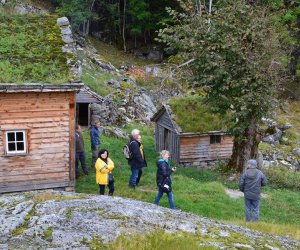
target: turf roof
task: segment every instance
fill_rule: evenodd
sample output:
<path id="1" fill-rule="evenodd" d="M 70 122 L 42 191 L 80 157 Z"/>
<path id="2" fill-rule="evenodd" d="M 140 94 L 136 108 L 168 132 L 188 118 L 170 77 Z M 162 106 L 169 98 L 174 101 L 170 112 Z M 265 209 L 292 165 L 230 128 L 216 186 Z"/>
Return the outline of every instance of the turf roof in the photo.
<path id="1" fill-rule="evenodd" d="M 57 16 L 49 15 L 4 15 L 0 13 L 0 83 L 43 83 L 43 82 L 56 84 L 61 83 L 65 83 L 70 81 L 70 72 L 67 63 L 66 54 L 62 52 L 62 47 L 65 43 L 61 40 L 61 32 L 60 27 L 56 26 Z"/>
<path id="2" fill-rule="evenodd" d="M 179 125 L 183 132 L 198 132 L 203 133 L 213 131 L 227 131 L 231 124 L 230 119 L 230 115 L 220 115 L 213 112 L 209 106 L 205 104 L 203 98 L 198 96 L 187 96 L 189 97 L 174 98 L 170 100 L 168 104 L 170 105 L 175 122 Z"/>

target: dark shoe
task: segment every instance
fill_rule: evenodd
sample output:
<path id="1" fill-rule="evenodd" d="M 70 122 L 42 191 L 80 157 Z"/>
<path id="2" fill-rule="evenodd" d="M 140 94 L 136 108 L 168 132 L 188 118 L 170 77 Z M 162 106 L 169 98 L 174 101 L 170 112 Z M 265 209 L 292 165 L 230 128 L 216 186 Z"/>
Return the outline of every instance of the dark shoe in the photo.
<path id="1" fill-rule="evenodd" d="M 83 173 L 87 176 L 89 175 L 89 172 L 87 171 Z"/>
<path id="2" fill-rule="evenodd" d="M 136 186 L 129 184 L 129 187 L 135 190 Z"/>

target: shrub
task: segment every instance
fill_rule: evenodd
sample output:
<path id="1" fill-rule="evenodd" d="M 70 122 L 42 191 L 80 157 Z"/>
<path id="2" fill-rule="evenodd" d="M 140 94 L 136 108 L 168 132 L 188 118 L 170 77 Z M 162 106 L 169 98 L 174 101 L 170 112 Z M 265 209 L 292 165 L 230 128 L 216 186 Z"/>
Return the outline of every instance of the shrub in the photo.
<path id="1" fill-rule="evenodd" d="M 269 185 L 275 188 L 287 188 L 296 190 L 300 190 L 300 172 L 296 172 L 292 171 L 285 167 L 277 168 L 264 168 L 264 171 L 268 179 Z"/>

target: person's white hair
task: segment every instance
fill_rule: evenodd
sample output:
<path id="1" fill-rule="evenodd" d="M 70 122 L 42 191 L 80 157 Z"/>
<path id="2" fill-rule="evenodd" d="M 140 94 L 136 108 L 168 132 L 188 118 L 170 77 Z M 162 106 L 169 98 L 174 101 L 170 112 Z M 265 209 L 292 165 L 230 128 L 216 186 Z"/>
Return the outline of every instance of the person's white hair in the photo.
<path id="1" fill-rule="evenodd" d="M 131 133 L 131 134 L 134 138 L 136 135 L 140 135 L 140 131 L 137 129 L 133 129 Z"/>
<path id="2" fill-rule="evenodd" d="M 160 153 L 160 157 L 162 157 L 167 154 L 171 155 L 170 154 L 168 150 L 162 150 Z"/>

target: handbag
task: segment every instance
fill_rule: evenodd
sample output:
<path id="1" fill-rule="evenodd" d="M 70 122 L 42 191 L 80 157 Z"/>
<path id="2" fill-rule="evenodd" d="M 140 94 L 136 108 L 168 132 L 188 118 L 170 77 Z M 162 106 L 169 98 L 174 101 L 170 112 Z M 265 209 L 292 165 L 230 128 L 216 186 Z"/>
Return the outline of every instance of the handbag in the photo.
<path id="1" fill-rule="evenodd" d="M 110 184 L 114 182 L 114 177 L 112 173 L 109 173 L 108 176 L 108 183 Z"/>

